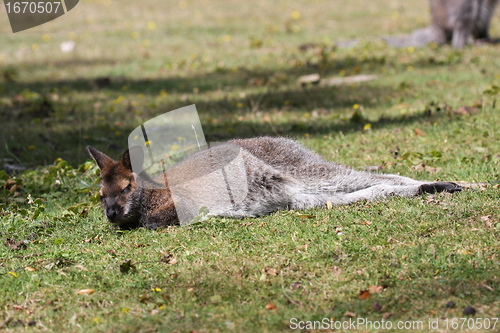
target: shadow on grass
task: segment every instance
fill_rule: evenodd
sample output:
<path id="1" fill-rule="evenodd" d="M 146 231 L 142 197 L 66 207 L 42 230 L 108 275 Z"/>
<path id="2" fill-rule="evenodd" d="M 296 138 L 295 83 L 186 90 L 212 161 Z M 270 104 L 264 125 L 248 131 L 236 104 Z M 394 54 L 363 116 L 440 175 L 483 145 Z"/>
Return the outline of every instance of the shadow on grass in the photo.
<path id="1" fill-rule="evenodd" d="M 352 86 L 325 86 L 299 87 L 293 83 L 298 75 L 315 72 L 327 75 L 336 72 L 341 68 L 363 66 L 377 70 L 383 65 L 383 61 L 377 60 L 361 62 L 357 59 L 348 57 L 337 63 L 318 64 L 299 68 L 290 67 L 282 70 L 250 70 L 246 69 L 228 70 L 223 69 L 188 77 L 177 77 L 157 79 L 138 79 L 102 77 L 86 79 L 21 82 L 14 81 L 2 83 L 2 97 L 0 105 L 0 120 L 8 125 L 0 136 L 0 159 L 9 159 L 31 167 L 50 164 L 57 158 L 63 158 L 73 164 L 81 163 L 88 158 L 85 147 L 89 144 L 106 151 L 121 153 L 127 148 L 127 134 L 142 122 L 165 112 L 190 104 L 197 105 L 208 141 L 222 141 L 237 137 L 247 137 L 263 135 L 299 137 L 307 133 L 311 135 L 358 131 L 367 121 L 361 118 L 357 123 L 349 121 L 350 114 L 339 115 L 337 109 L 349 109 L 356 103 L 369 108 L 384 105 L 395 95 L 404 96 L 405 92 L 396 87 L 371 83 Z M 121 107 L 113 112 L 95 111 L 95 100 L 109 104 L 120 95 L 126 100 L 136 98 L 139 93 L 144 95 L 143 114 L 133 117 L 133 106 Z M 372 130 L 393 124 L 407 124 L 422 120 L 424 112 L 411 116 L 396 116 L 371 120 Z M 257 111 L 280 112 L 283 120 L 276 124 L 265 120 L 244 120 L 261 117 Z M 165 90 L 171 95 L 167 102 L 156 103 L 155 99 L 161 90 Z M 320 116 L 296 120 L 302 113 L 320 110 Z M 222 118 L 221 123 L 203 123 L 203 116 Z M 49 100 L 48 96 L 54 93 L 63 96 L 59 101 Z M 76 63 L 85 67 L 94 63 L 79 59 Z M 29 94 L 39 95 L 34 102 L 29 102 Z M 109 59 L 95 65 L 116 63 Z M 249 113 L 256 113 L 257 117 L 240 117 Z M 73 61 L 61 64 L 54 62 L 62 66 L 73 66 Z M 119 131 L 113 128 L 112 123 L 119 123 Z M 192 93 L 195 87 L 198 93 Z M 295 117 L 290 117 L 295 111 Z"/>

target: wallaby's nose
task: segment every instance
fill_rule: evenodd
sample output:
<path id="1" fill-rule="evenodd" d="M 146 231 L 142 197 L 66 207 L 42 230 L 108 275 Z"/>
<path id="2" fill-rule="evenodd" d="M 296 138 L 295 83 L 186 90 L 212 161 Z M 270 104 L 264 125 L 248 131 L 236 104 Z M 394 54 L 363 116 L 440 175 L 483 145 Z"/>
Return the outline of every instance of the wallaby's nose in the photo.
<path id="1" fill-rule="evenodd" d="M 111 208 L 106 211 L 106 215 L 109 220 L 112 221 L 116 218 L 117 214 L 116 210 L 112 208 Z"/>

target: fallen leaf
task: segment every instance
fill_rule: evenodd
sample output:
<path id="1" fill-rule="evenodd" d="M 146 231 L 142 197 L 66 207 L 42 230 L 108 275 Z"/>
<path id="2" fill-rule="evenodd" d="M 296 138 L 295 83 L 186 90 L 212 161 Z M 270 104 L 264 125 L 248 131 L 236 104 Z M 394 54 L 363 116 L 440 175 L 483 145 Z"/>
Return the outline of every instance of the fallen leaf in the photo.
<path id="1" fill-rule="evenodd" d="M 387 319 L 393 315 L 390 313 L 384 313 L 382 316 L 383 319 Z"/>
<path id="2" fill-rule="evenodd" d="M 316 217 L 314 215 L 304 214 L 299 214 L 298 216 L 303 219 L 307 219 Z"/>
<path id="3" fill-rule="evenodd" d="M 332 209 L 333 207 L 333 205 L 331 201 L 327 201 L 327 209 Z"/>
<path id="4" fill-rule="evenodd" d="M 379 285 L 373 285 L 369 287 L 369 293 L 374 294 L 382 293 L 384 289 L 384 287 Z"/>
<path id="5" fill-rule="evenodd" d="M 494 287 L 493 289 L 491 286 L 484 284 L 480 284 L 480 286 L 481 286 L 488 290 L 489 291 L 494 291 Z"/>
<path id="6" fill-rule="evenodd" d="M 345 312 L 343 316 L 346 317 L 356 317 L 356 313 L 350 311 L 346 311 L 348 312 Z"/>
<path id="7" fill-rule="evenodd" d="M 370 296 L 371 295 L 369 291 L 367 290 L 362 290 L 358 296 L 356 297 L 359 299 L 368 299 Z"/>
<path id="8" fill-rule="evenodd" d="M 78 264 L 74 266 L 74 267 L 79 269 L 83 271 L 89 271 L 87 268 L 82 265 Z"/>
<path id="9" fill-rule="evenodd" d="M 173 265 L 177 264 L 178 262 L 176 258 L 174 257 L 175 258 L 171 258 L 168 262 L 168 264 Z"/>
<path id="10" fill-rule="evenodd" d="M 342 273 L 342 269 L 338 266 L 333 266 L 331 269 L 334 274 L 338 274 Z"/>
<path id="11" fill-rule="evenodd" d="M 422 136 L 424 134 L 422 130 L 418 128 L 415 128 L 414 130 L 414 134 L 418 136 Z"/>
<path id="12" fill-rule="evenodd" d="M 266 303 L 265 309 L 269 310 L 273 310 L 277 309 L 277 307 L 272 301 L 270 302 L 267 304 Z"/>
<path id="13" fill-rule="evenodd" d="M 471 106 L 460 106 L 456 111 L 452 111 L 452 113 L 463 115 L 471 115 L 475 114 L 479 112 L 479 108 Z"/>
<path id="14" fill-rule="evenodd" d="M 95 292 L 95 290 L 91 289 L 84 289 L 77 291 L 76 294 L 81 295 L 89 295 Z"/>
<path id="15" fill-rule="evenodd" d="M 491 216 L 483 216 L 479 218 L 484 222 L 486 227 L 489 228 L 491 228 L 492 227 Z"/>
<path id="16" fill-rule="evenodd" d="M 277 276 L 278 274 L 278 270 L 274 268 L 265 268 L 265 272 L 269 275 L 273 276 Z"/>
<path id="17" fill-rule="evenodd" d="M 21 241 L 15 241 L 15 239 L 7 238 L 5 243 L 4 244 L 5 246 L 10 248 L 10 249 L 15 251 L 16 250 L 25 249 L 27 246 L 25 242 Z"/>
<path id="18" fill-rule="evenodd" d="M 296 248 L 296 251 L 303 250 L 307 250 L 308 246 L 308 244 L 304 244 L 306 245 L 302 245 Z"/>
<path id="19" fill-rule="evenodd" d="M 461 249 L 457 251 L 458 254 L 465 255 L 470 255 L 473 253 L 465 249 Z"/>
<path id="20" fill-rule="evenodd" d="M 11 189 L 13 186 L 18 185 L 17 180 L 8 179 L 5 183 L 4 186 L 5 189 Z"/>
<path id="21" fill-rule="evenodd" d="M 29 266 L 27 266 L 23 268 L 27 271 L 28 271 L 32 272 L 37 270 L 36 268 Z"/>
<path id="22" fill-rule="evenodd" d="M 440 168 L 432 167 L 429 166 L 424 163 L 421 163 L 417 165 L 412 167 L 411 168 L 412 171 L 425 171 L 431 173 L 435 173 L 440 171 L 441 170 Z"/>

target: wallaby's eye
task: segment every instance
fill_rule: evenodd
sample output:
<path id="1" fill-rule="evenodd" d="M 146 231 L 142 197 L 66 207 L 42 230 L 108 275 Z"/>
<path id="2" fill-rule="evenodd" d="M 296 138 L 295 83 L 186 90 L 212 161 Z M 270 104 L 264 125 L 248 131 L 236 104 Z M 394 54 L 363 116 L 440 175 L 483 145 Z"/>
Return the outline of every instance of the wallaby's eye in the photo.
<path id="1" fill-rule="evenodd" d="M 128 185 L 128 186 L 124 188 L 121 192 L 121 194 L 125 194 L 129 192 L 131 188 L 131 184 Z"/>

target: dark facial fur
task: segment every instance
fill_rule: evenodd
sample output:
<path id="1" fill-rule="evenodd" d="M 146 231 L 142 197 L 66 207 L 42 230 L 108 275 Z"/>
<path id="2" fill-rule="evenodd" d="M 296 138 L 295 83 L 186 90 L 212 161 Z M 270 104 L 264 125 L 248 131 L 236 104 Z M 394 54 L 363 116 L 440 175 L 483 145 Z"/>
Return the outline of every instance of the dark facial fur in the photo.
<path id="1" fill-rule="evenodd" d="M 141 215 L 140 211 L 141 199 L 140 192 L 131 169 L 128 153 L 127 151 L 120 161 L 115 161 L 104 154 L 89 146 L 88 151 L 98 165 L 101 171 L 100 190 L 101 203 L 105 214 L 109 221 L 121 228 L 125 229 L 138 227 L 140 224 L 140 219 Z"/>

